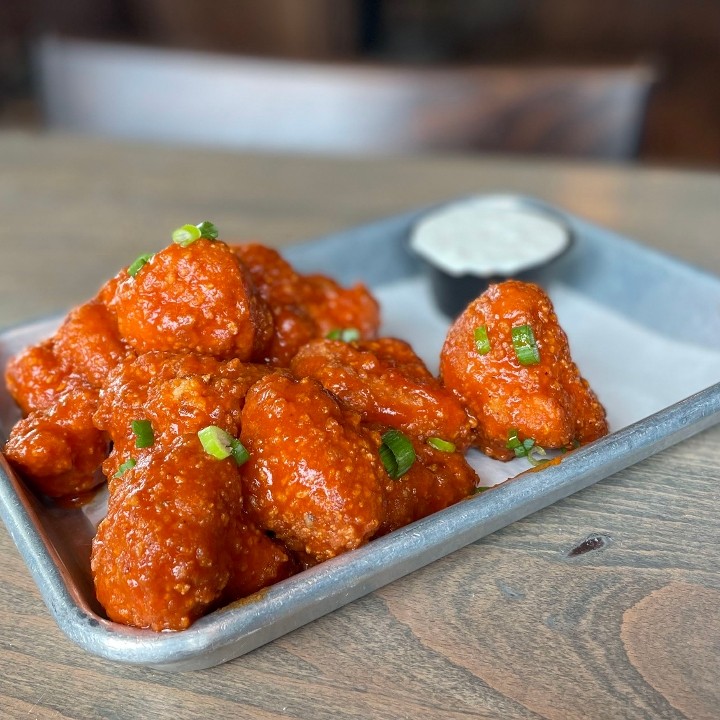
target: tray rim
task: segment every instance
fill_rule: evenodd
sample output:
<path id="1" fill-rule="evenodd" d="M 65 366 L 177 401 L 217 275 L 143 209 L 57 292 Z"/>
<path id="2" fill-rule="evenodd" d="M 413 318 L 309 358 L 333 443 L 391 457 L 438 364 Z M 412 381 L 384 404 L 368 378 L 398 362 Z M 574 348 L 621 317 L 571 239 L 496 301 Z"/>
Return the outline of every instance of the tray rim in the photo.
<path id="1" fill-rule="evenodd" d="M 165 670 L 202 669 L 233 659 L 466 545 L 715 424 L 720 423 L 720 381 L 684 399 L 567 455 L 559 464 L 544 468 L 541 472 L 528 471 L 484 492 L 266 589 L 249 598 L 209 614 L 180 633 L 161 633 L 125 627 L 98 616 L 75 599 L 63 576 L 60 557 L 37 526 L 39 522 L 27 490 L 0 454 L 0 514 L 57 624 L 68 637 L 86 651 L 109 660 Z M 30 333 L 34 327 L 60 320 L 56 316 L 0 330 L 0 345 L 11 335 Z M 464 198 L 460 198 L 358 227 L 362 229 L 417 216 Z M 618 235 L 627 242 L 715 279 L 714 275 Z M 342 231 L 294 246 L 292 255 L 304 247 L 334 240 Z M 520 201 L 536 203 L 558 212 L 564 211 L 531 198 L 516 196 Z M 432 545 L 418 544 L 417 537 L 432 538 Z M 292 602 L 291 617 L 284 610 Z M 577 219 L 568 213 L 562 213 L 571 220 Z M 601 228 L 582 221 L 587 226 Z"/>

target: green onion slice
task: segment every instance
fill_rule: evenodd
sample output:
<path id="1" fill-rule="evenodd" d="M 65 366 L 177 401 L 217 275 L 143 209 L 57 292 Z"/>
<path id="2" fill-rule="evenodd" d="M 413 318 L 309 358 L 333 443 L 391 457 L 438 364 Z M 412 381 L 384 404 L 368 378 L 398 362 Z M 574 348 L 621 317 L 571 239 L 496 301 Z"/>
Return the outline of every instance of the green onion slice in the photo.
<path id="1" fill-rule="evenodd" d="M 248 451 L 240 441 L 236 438 L 232 438 L 230 443 L 232 451 L 232 455 L 237 465 L 240 466 L 249 460 L 250 456 Z"/>
<path id="2" fill-rule="evenodd" d="M 217 459 L 221 460 L 232 456 L 238 466 L 244 464 L 249 458 L 249 453 L 239 440 L 234 437 L 218 426 L 210 425 L 198 431 L 197 435 L 206 453 Z"/>
<path id="3" fill-rule="evenodd" d="M 531 438 L 527 438 L 521 442 L 516 428 L 511 428 L 508 432 L 508 439 L 506 443 L 506 448 L 514 451 L 516 457 L 526 457 L 531 449 L 535 446 L 535 440 Z"/>
<path id="4" fill-rule="evenodd" d="M 474 336 L 475 346 L 479 354 L 484 355 L 490 352 L 491 347 L 488 336 L 486 324 L 474 329 Z"/>
<path id="5" fill-rule="evenodd" d="M 389 430 L 382 435 L 382 443 L 379 450 L 380 457 L 389 476 L 394 479 L 398 479 L 407 472 L 415 461 L 416 454 L 411 442 L 404 434 L 397 430 Z"/>
<path id="6" fill-rule="evenodd" d="M 506 448 L 513 450 L 523 449 L 523 445 L 519 438 L 518 431 L 515 427 L 508 430 L 507 437 Z"/>
<path id="7" fill-rule="evenodd" d="M 360 340 L 360 331 L 356 328 L 336 328 L 328 332 L 325 339 L 338 340 L 348 343 Z"/>
<path id="8" fill-rule="evenodd" d="M 136 437 L 135 444 L 136 448 L 144 448 L 151 447 L 154 443 L 154 433 L 150 420 L 136 420 L 131 422 L 131 428 Z"/>
<path id="9" fill-rule="evenodd" d="M 535 445 L 532 449 L 527 451 L 527 459 L 532 465 L 536 467 L 546 462 L 550 462 L 548 458 L 546 458 L 547 453 L 541 446 Z M 541 457 L 537 457 L 537 455 Z"/>
<path id="10" fill-rule="evenodd" d="M 137 274 L 144 266 L 154 255 L 151 253 L 140 255 L 128 268 L 128 273 L 131 277 L 135 277 Z"/>
<path id="11" fill-rule="evenodd" d="M 429 445 L 440 451 L 450 453 L 455 452 L 456 448 L 455 444 L 438 437 L 431 437 L 426 441 Z"/>
<path id="12" fill-rule="evenodd" d="M 194 225 L 187 224 L 175 229 L 172 233 L 172 241 L 177 244 L 183 247 L 187 247 L 201 237 L 201 232 L 198 227 Z"/>
<path id="13" fill-rule="evenodd" d="M 526 457 L 532 465 L 537 466 L 544 462 L 548 461 L 545 457 L 547 453 L 541 446 L 537 445 L 533 438 L 527 438 L 522 441 L 519 439 L 518 430 L 512 427 L 508 432 L 506 446 L 508 449 L 513 450 L 516 457 Z"/>
<path id="14" fill-rule="evenodd" d="M 511 333 L 514 350 L 520 364 L 527 366 L 540 363 L 540 356 L 535 337 L 531 326 L 527 324 L 511 328 Z"/>
<path id="15" fill-rule="evenodd" d="M 130 458 L 120 465 L 117 471 L 113 476 L 115 478 L 119 478 L 123 476 L 125 472 L 131 469 L 136 465 L 136 461 L 132 458 Z"/>
<path id="16" fill-rule="evenodd" d="M 201 238 L 212 240 L 216 240 L 219 234 L 215 225 L 211 222 L 206 220 L 196 225 L 187 224 L 175 229 L 172 233 L 172 238 L 173 242 L 183 247 L 187 247 L 196 241 Z"/>
<path id="17" fill-rule="evenodd" d="M 217 240 L 219 233 L 217 228 L 212 222 L 205 220 L 200 223 L 196 226 L 200 232 L 200 237 L 212 240 Z"/>

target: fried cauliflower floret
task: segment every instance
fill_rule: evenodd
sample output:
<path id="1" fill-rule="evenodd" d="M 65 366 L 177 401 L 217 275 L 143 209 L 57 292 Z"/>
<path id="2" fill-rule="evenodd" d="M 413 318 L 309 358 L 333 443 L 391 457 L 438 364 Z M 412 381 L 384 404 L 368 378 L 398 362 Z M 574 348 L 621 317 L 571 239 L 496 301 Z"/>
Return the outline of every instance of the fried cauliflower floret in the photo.
<path id="1" fill-rule="evenodd" d="M 99 399 L 99 390 L 109 373 L 129 351 L 119 337 L 114 316 L 104 301 L 112 295 L 117 280 L 113 279 L 103 286 L 96 297 L 71 311 L 51 338 L 27 349 L 10 360 L 4 374 L 8 390 L 26 415 L 13 428 L 4 450 L 11 463 L 24 474 L 38 491 L 51 497 L 77 496 L 97 486 L 102 480 L 98 471 L 108 451 L 108 436 L 94 425 L 93 418 Z"/>
<path id="2" fill-rule="evenodd" d="M 225 243 L 202 238 L 185 247 L 174 243 L 153 255 L 134 277 L 127 275 L 119 282 L 110 305 L 116 314 L 121 337 L 139 354 L 153 350 L 170 351 L 190 351 L 224 358 L 231 357 L 246 360 L 262 356 L 272 334 L 272 317 L 265 303 L 258 294 L 246 269 Z"/>
<path id="3" fill-rule="evenodd" d="M 343 409 L 333 397 L 311 378 L 296 380 L 285 373 L 277 372 L 262 379 L 249 390 L 242 413 L 241 439 L 251 457 L 242 469 L 248 513 L 262 529 L 271 531 L 293 551 L 299 553 L 311 563 L 322 561 L 362 545 L 375 533 L 384 517 L 383 489 L 386 477 L 378 455 L 378 448 L 370 434 L 363 430 L 358 416 Z"/>
<path id="4" fill-rule="evenodd" d="M 189 353 L 172 353 L 153 351 L 136 357 L 128 355 L 109 376 L 94 418 L 96 426 L 107 431 L 113 440 L 114 451 L 102 468 L 111 481 L 120 464 L 133 454 L 136 436 L 132 429 L 132 421 L 145 420 L 150 422 L 156 441 L 168 441 L 179 435 L 192 434 L 209 425 L 219 426 L 234 437 L 239 436 L 241 411 L 248 388 L 271 370 L 263 366 L 242 362 L 236 359 L 220 360 L 212 356 Z"/>
<path id="5" fill-rule="evenodd" d="M 567 337 L 559 324 L 550 299 L 538 285 L 516 281 L 508 281 L 490 287 L 464 311 L 449 330 L 441 354 L 440 370 L 443 383 L 454 391 L 478 419 L 478 447 L 491 457 L 505 461 L 514 455 L 507 447 L 509 432 L 516 431 L 520 440 L 531 438 L 543 448 L 571 447 L 574 442 L 587 443 L 608 433 L 604 409 L 571 358 Z M 532 328 L 539 357 L 536 363 L 521 364 L 513 344 L 512 329 L 524 326 Z M 484 355 L 476 345 L 475 330 L 485 327 L 490 349 Z"/>
<path id="6" fill-rule="evenodd" d="M 336 396 L 347 406 L 361 415 L 364 422 L 396 428 L 423 439 L 439 437 L 463 449 L 469 446 L 473 423 L 462 404 L 452 392 L 443 387 L 406 342 L 393 338 L 348 343 L 324 339 L 311 341 L 300 349 L 291 363 L 291 369 L 296 375 L 313 377 Z"/>
<path id="7" fill-rule="evenodd" d="M 25 415 L 34 410 L 43 410 L 49 408 L 57 398 L 67 387 L 71 379 L 71 372 L 63 367 L 53 350 L 53 340 L 46 340 L 39 344 L 25 349 L 10 359 L 5 371 L 5 381 L 9 392 Z"/>
<path id="8" fill-rule="evenodd" d="M 49 408 L 70 385 L 81 381 L 97 388 L 101 387 L 107 375 L 126 353 L 128 348 L 119 337 L 116 320 L 106 304 L 112 296 L 117 280 L 114 278 L 104 284 L 95 298 L 73 309 L 64 320 L 53 336 L 20 352 L 9 361 L 5 369 L 5 380 L 8 390 L 24 414 Z"/>
<path id="9" fill-rule="evenodd" d="M 79 374 L 95 387 L 102 387 L 109 373 L 127 353 L 128 347 L 120 338 L 115 317 L 105 304 L 97 300 L 93 300 L 79 306 L 70 312 L 54 336 L 53 352 L 59 360 L 62 367 L 69 372 Z"/>
<path id="10" fill-rule="evenodd" d="M 373 338 L 377 333 L 380 320 L 378 303 L 364 286 L 359 284 L 351 288 L 343 288 L 333 280 L 321 275 L 300 275 L 275 250 L 258 244 L 251 243 L 233 247 L 234 251 L 248 269 L 252 278 L 260 293 L 271 309 L 274 322 L 274 336 L 265 358 L 275 366 L 286 367 L 299 348 L 312 339 L 326 336 L 330 331 L 340 328 L 355 328 L 363 339 Z"/>
<path id="11" fill-rule="evenodd" d="M 158 443 L 138 454 L 136 465 L 125 471 L 110 496 L 107 516 L 100 522 L 92 547 L 91 564 L 97 597 L 111 619 L 117 622 L 157 630 L 183 630 L 214 605 L 221 597 L 231 576 L 230 534 L 242 508 L 242 494 L 238 466 L 230 459 L 219 461 L 204 452 L 196 435 L 176 437 L 169 445 Z"/>
<path id="12" fill-rule="evenodd" d="M 475 488 L 480 484 L 480 480 L 461 452 L 447 452 L 438 450 L 414 437 L 413 444 L 416 455 L 415 461 L 407 472 L 397 479 L 393 479 L 386 483 L 386 515 L 377 535 L 383 535 L 452 505 L 471 495 Z"/>
<path id="13" fill-rule="evenodd" d="M 98 391 L 79 378 L 68 380 L 65 390 L 58 395 L 53 403 L 44 409 L 33 411 L 14 425 L 4 449 L 5 454 L 12 465 L 28 479 L 37 491 L 50 497 L 77 496 L 97 486 L 102 480 L 98 470 L 108 451 L 107 435 L 95 427 L 92 420 L 98 401 Z"/>

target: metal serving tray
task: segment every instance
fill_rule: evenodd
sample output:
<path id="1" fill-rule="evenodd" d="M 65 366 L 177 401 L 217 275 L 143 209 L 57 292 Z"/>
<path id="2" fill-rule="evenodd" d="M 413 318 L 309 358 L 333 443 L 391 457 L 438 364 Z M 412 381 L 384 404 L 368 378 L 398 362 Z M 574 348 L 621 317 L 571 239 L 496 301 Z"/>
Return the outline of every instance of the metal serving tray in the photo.
<path id="1" fill-rule="evenodd" d="M 720 421 L 720 348 L 720 313 L 697 312 L 701 308 L 720 308 L 720 279 L 664 256 L 532 199 L 515 197 L 510 200 L 554 212 L 570 226 L 576 240 L 571 251 L 537 278 L 540 283 L 594 306 L 681 352 L 702 353 L 705 373 L 676 387 L 677 400 L 666 405 L 654 380 L 638 391 L 657 405 L 657 412 L 626 425 L 621 417 L 608 437 L 564 456 L 561 462 L 534 472 L 521 472 L 529 466 L 480 459 L 478 472 L 517 476 L 463 502 L 273 586 L 252 597 L 207 615 L 183 632 L 157 633 L 125 627 L 106 620 L 94 596 L 89 567 L 89 548 L 94 529 L 106 510 L 104 492 L 82 509 L 63 509 L 36 499 L 0 457 L 0 513 L 60 628 L 85 650 L 111 660 L 169 670 L 201 669 L 231 660 L 451 552 L 696 433 Z M 300 271 L 323 271 L 346 285 L 362 279 L 386 302 L 387 331 L 421 343 L 430 324 L 441 331 L 448 323 L 433 310 L 419 261 L 406 248 L 412 226 L 428 212 L 427 208 L 295 246 L 285 254 Z M 21 348 L 50 334 L 60 321 L 54 319 L 10 330 L 0 335 L 0 365 Z M 3 441 L 19 413 L 3 388 L 0 392 L 0 433 Z M 396 287 L 417 295 L 414 315 L 395 305 Z M 665 382 L 671 391 L 684 370 L 681 364 Z M 624 351 L 609 337 L 603 349 L 614 356 Z M 577 335 L 578 324 L 566 328 L 572 345 Z M 631 382 L 642 383 L 646 374 L 641 366 Z M 614 404 L 599 393 L 613 419 Z M 637 362 L 630 348 L 624 367 Z M 437 346 L 424 346 L 428 354 L 440 352 Z M 699 391 L 686 397 L 688 388 Z"/>

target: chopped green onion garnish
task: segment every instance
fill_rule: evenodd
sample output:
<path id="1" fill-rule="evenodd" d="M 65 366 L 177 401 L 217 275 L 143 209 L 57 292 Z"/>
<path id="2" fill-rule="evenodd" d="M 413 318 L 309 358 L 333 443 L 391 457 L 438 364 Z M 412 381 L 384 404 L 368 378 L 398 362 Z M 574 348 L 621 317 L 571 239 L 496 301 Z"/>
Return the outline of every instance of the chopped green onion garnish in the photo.
<path id="1" fill-rule="evenodd" d="M 506 448 L 513 450 L 517 458 L 518 457 L 526 457 L 531 449 L 535 446 L 535 440 L 531 438 L 528 438 L 523 441 L 520 440 L 518 434 L 518 429 L 513 428 L 508 431 L 508 439 L 506 443 Z"/>
<path id="2" fill-rule="evenodd" d="M 205 452 L 217 459 L 224 459 L 228 457 L 232 454 L 231 440 L 233 439 L 230 434 L 218 427 L 210 425 L 200 430 L 197 434 Z"/>
<path id="3" fill-rule="evenodd" d="M 235 461 L 238 466 L 242 465 L 249 460 L 250 456 L 248 451 L 240 441 L 232 437 L 231 442 L 232 454 Z"/>
<path id="4" fill-rule="evenodd" d="M 128 273 L 131 277 L 135 277 L 145 264 L 153 257 L 153 253 L 147 253 L 139 256 L 128 268 Z"/>
<path id="5" fill-rule="evenodd" d="M 219 427 L 211 425 L 200 430 L 197 434 L 206 453 L 219 460 L 225 459 L 231 456 L 233 457 L 237 465 L 241 465 L 249 459 L 249 453 L 240 441 Z"/>
<path id="6" fill-rule="evenodd" d="M 479 354 L 483 355 L 488 353 L 491 348 L 487 332 L 487 325 L 483 325 L 474 329 L 474 334 L 475 346 Z"/>
<path id="7" fill-rule="evenodd" d="M 136 420 L 131 422 L 131 428 L 136 437 L 135 444 L 136 448 L 144 448 L 151 447 L 154 442 L 154 433 L 150 420 Z"/>
<path id="8" fill-rule="evenodd" d="M 525 325 L 513 327 L 511 333 L 514 350 L 520 364 L 527 366 L 538 364 L 540 360 L 539 352 L 533 331 L 530 325 Z"/>
<path id="9" fill-rule="evenodd" d="M 194 225 L 186 224 L 174 230 L 172 234 L 172 238 L 173 242 L 183 247 L 187 247 L 201 237 L 201 232 L 198 227 Z"/>
<path id="10" fill-rule="evenodd" d="M 211 222 L 206 220 L 200 223 L 196 226 L 201 233 L 200 237 L 212 240 L 217 240 L 219 233 L 215 225 Z"/>
<path id="11" fill-rule="evenodd" d="M 172 234 L 172 238 L 173 242 L 183 247 L 187 247 L 198 239 L 203 238 L 213 240 L 218 239 L 218 231 L 215 225 L 209 221 L 204 221 L 196 225 L 186 224 L 174 230 Z"/>
<path id="12" fill-rule="evenodd" d="M 475 486 L 472 491 L 471 495 L 474 495 L 479 494 L 485 491 L 490 489 L 490 487 L 484 486 Z"/>
<path id="13" fill-rule="evenodd" d="M 397 477 L 397 462 L 392 452 L 388 446 L 383 443 L 379 448 L 379 456 L 384 466 L 390 477 L 395 478 Z"/>
<path id="14" fill-rule="evenodd" d="M 411 442 L 404 434 L 397 430 L 389 430 L 382 435 L 382 443 L 379 449 L 380 457 L 386 470 L 392 479 L 397 479 L 407 472 L 415 461 L 416 454 Z"/>
<path id="15" fill-rule="evenodd" d="M 527 451 L 527 459 L 532 465 L 536 467 L 548 461 L 546 457 L 547 453 L 543 448 L 535 444 L 531 449 Z M 536 454 L 542 457 L 536 457 L 533 453 L 538 453 Z"/>
<path id="16" fill-rule="evenodd" d="M 119 478 L 128 470 L 132 469 L 136 465 L 136 461 L 132 458 L 130 458 L 120 465 L 117 471 L 113 476 L 115 478 Z"/>
<path id="17" fill-rule="evenodd" d="M 432 437 L 427 440 L 427 443 L 436 449 L 440 451 L 450 453 L 455 452 L 456 448 L 455 444 L 438 437 Z"/>
<path id="18" fill-rule="evenodd" d="M 548 460 L 535 457 L 532 453 L 536 453 L 541 456 L 546 456 L 546 452 L 541 446 L 537 445 L 533 438 L 527 438 L 522 441 L 519 438 L 517 429 L 511 428 L 508 432 L 508 439 L 506 443 L 506 448 L 514 451 L 515 457 L 527 457 L 530 463 L 536 466 Z"/>
<path id="19" fill-rule="evenodd" d="M 328 332 L 325 339 L 338 340 L 348 343 L 356 341 L 360 339 L 360 333 L 358 329 L 354 328 L 337 328 Z"/>
<path id="20" fill-rule="evenodd" d="M 522 447 L 522 443 L 519 439 L 518 434 L 518 430 L 512 427 L 507 434 L 508 439 L 506 443 L 506 448 L 509 449 L 515 450 Z"/>

